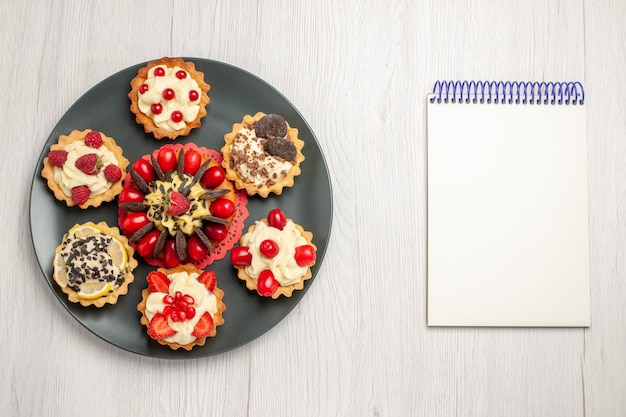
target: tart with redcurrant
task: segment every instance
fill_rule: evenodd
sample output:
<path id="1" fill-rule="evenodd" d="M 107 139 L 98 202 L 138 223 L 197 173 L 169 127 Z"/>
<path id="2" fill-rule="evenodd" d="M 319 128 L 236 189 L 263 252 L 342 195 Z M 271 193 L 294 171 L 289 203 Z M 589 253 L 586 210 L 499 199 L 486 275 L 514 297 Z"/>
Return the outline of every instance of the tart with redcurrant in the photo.
<path id="1" fill-rule="evenodd" d="M 114 139 L 100 132 L 87 129 L 82 131 L 74 130 L 68 135 L 61 135 L 57 143 L 52 145 L 47 155 L 44 159 L 41 174 L 46 180 L 56 199 L 65 202 L 68 207 L 77 206 L 83 209 L 90 207 L 98 207 L 104 202 L 112 201 L 122 190 L 122 182 L 126 174 L 126 168 L 130 162 L 123 155 L 122 148 L 117 145 Z"/>
<path id="2" fill-rule="evenodd" d="M 298 136 L 298 130 L 290 126 L 286 120 L 281 115 L 258 112 L 253 116 L 245 115 L 241 123 L 235 123 L 231 131 L 224 136 L 225 144 L 221 150 L 224 158 L 222 164 L 226 171 L 227 178 L 234 182 L 238 189 L 245 189 L 248 195 L 258 195 L 265 198 L 271 193 L 278 195 L 282 194 L 284 187 L 292 187 L 294 183 L 294 178 L 301 173 L 300 164 L 305 158 L 301 151 L 305 144 Z"/>
<path id="3" fill-rule="evenodd" d="M 248 217 L 246 193 L 236 190 L 231 182 L 225 178 L 225 174 L 220 165 L 222 156 L 215 151 L 189 143 L 184 145 L 178 144 L 167 144 L 133 163 L 118 199 L 118 224 L 140 256 L 150 265 L 171 268 L 180 264 L 193 263 L 196 267 L 203 268 L 216 260 L 222 259 L 241 236 L 244 220 Z"/>
<path id="4" fill-rule="evenodd" d="M 121 235 L 117 227 L 109 227 L 104 221 L 97 224 L 88 222 L 83 224 L 76 224 L 63 236 L 61 244 L 56 248 L 53 264 L 53 279 L 63 292 L 67 295 L 70 302 L 79 303 L 84 306 L 94 306 L 99 308 L 107 304 L 115 304 L 120 296 L 127 293 L 129 284 L 134 281 L 133 271 L 138 264 L 134 257 L 134 250 L 128 243 L 127 239 Z"/>
<path id="5" fill-rule="evenodd" d="M 245 282 L 248 290 L 256 290 L 259 295 L 276 299 L 282 295 L 287 297 L 291 296 L 294 290 L 301 290 L 304 286 L 304 282 L 312 277 L 311 267 L 315 264 L 316 256 L 316 247 L 312 242 L 312 233 L 304 230 L 301 226 L 286 218 L 285 213 L 279 209 L 274 209 L 268 212 L 267 218 L 255 222 L 240 239 L 240 245 L 232 249 L 230 253 L 230 261 L 238 271 L 238 277 Z"/>
<path id="6" fill-rule="evenodd" d="M 147 276 L 148 287 L 142 291 L 142 301 L 138 304 L 137 309 L 142 315 L 140 322 L 146 326 L 148 335 L 159 343 L 175 350 L 182 348 L 189 351 L 195 346 L 204 346 L 208 337 L 214 337 L 217 332 L 216 328 L 224 323 L 223 314 L 226 308 L 223 299 L 224 292 L 216 286 L 216 274 L 210 270 L 201 270 L 190 264 L 184 264 L 171 269 L 161 268 L 150 272 Z"/>
<path id="7" fill-rule="evenodd" d="M 156 139 L 168 138 L 173 140 L 180 136 L 186 136 L 190 134 L 191 130 L 200 126 L 202 118 L 207 114 L 206 107 L 211 100 L 207 94 L 211 86 L 204 81 L 204 73 L 197 71 L 193 62 L 187 62 L 180 58 L 164 58 L 152 61 L 138 70 L 138 74 L 131 82 L 131 90 L 128 95 L 131 102 L 130 109 L 135 115 L 137 123 L 143 125 L 145 132 L 153 134 Z"/>

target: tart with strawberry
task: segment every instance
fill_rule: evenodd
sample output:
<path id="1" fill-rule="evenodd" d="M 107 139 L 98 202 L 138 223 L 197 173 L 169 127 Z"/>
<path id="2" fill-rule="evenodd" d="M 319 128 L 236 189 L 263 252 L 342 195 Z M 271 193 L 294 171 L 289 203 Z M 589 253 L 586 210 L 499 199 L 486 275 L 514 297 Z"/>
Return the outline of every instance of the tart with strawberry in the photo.
<path id="1" fill-rule="evenodd" d="M 74 130 L 68 135 L 61 135 L 57 143 L 52 145 L 47 155 L 44 159 L 41 174 L 47 181 L 47 185 L 53 192 L 57 200 L 64 201 L 68 207 L 77 206 L 83 209 L 90 207 L 98 207 L 104 202 L 112 201 L 122 190 L 122 182 L 126 174 L 126 168 L 130 162 L 123 155 L 122 148 L 117 145 L 114 139 L 100 132 L 87 129 L 82 131 Z"/>
<path id="2" fill-rule="evenodd" d="M 117 227 L 109 227 L 104 221 L 97 224 L 88 222 L 83 224 L 76 224 L 63 236 L 61 244 L 56 248 L 53 264 L 53 279 L 63 292 L 67 295 L 70 302 L 79 303 L 84 306 L 92 305 L 99 308 L 106 304 L 115 304 L 120 296 L 127 293 L 129 284 L 134 281 L 133 271 L 138 264 L 134 257 L 134 249 L 130 247 L 126 238 L 120 234 Z"/>
<path id="3" fill-rule="evenodd" d="M 276 299 L 282 295 L 290 297 L 294 290 L 301 290 L 304 286 L 304 282 L 312 277 L 311 267 L 315 264 L 316 256 L 316 247 L 312 242 L 312 233 L 304 230 L 301 226 L 286 218 L 285 213 L 279 209 L 273 209 L 268 213 L 267 218 L 255 222 L 240 239 L 240 245 L 232 249 L 230 253 L 230 261 L 238 271 L 238 277 L 245 282 L 248 290 L 256 290 L 259 295 Z"/>
<path id="4" fill-rule="evenodd" d="M 128 95 L 131 101 L 130 110 L 135 114 L 136 122 L 142 125 L 146 133 L 152 133 L 156 139 L 168 138 L 173 140 L 180 136 L 186 136 L 190 134 L 191 130 L 200 126 L 202 118 L 207 115 L 206 108 L 210 101 L 208 94 L 210 87 L 204 80 L 204 74 L 196 69 L 194 63 L 185 61 L 180 58 L 165 58 L 150 62 L 139 70 L 137 75 L 131 82 L 131 90 Z"/>
<path id="5" fill-rule="evenodd" d="M 171 268 L 183 263 L 192 263 L 201 269 L 216 260 L 222 259 L 241 236 L 244 221 L 249 214 L 246 208 L 247 198 L 244 192 L 235 190 L 233 184 L 225 178 L 224 170 L 220 167 L 221 156 L 215 151 L 189 143 L 184 145 L 178 144 L 167 144 L 133 163 L 118 199 L 118 224 L 140 256 L 150 265 Z"/>
<path id="6" fill-rule="evenodd" d="M 195 346 L 201 346 L 205 344 L 208 337 L 215 337 L 217 326 L 224 324 L 223 313 L 226 307 L 222 300 L 224 292 L 216 286 L 216 275 L 213 271 L 197 269 L 192 264 L 184 264 L 171 269 L 161 268 L 150 272 L 147 277 L 148 287 L 142 291 L 142 301 L 138 304 L 137 309 L 142 315 L 140 322 L 146 326 L 148 335 L 159 343 L 175 350 L 182 348 L 189 351 Z"/>
<path id="7" fill-rule="evenodd" d="M 298 130 L 290 126 L 286 120 L 281 115 L 258 112 L 253 116 L 245 115 L 241 123 L 235 123 L 231 131 L 224 136 L 225 144 L 221 150 L 224 158 L 222 164 L 226 171 L 227 178 L 233 181 L 238 189 L 244 189 L 250 195 L 258 195 L 265 198 L 271 193 L 278 195 L 282 194 L 284 187 L 290 187 L 294 185 L 294 178 L 301 173 L 300 164 L 305 158 L 301 151 L 305 144 L 298 136 Z"/>

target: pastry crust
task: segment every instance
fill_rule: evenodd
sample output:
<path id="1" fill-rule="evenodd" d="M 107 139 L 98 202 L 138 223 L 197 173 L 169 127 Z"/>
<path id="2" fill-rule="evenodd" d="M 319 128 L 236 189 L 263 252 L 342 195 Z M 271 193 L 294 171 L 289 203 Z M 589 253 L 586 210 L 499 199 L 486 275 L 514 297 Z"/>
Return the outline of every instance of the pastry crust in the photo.
<path id="1" fill-rule="evenodd" d="M 224 324 L 223 312 L 227 309 L 223 301 L 224 291 L 215 286 L 212 292 L 215 296 L 217 300 L 217 311 L 213 316 L 213 329 L 207 336 L 200 338 L 196 338 L 196 340 L 188 344 L 183 345 L 178 343 L 168 342 L 164 340 L 156 340 L 159 344 L 170 347 L 171 349 L 176 350 L 181 348 L 188 351 L 197 346 L 203 346 L 206 342 L 208 337 L 214 337 L 217 332 L 217 326 Z M 156 270 L 167 275 L 174 273 L 183 271 L 189 274 L 195 272 L 199 274 L 204 272 L 191 264 L 182 264 L 170 269 L 164 268 L 159 268 Z M 142 301 L 137 305 L 137 309 L 142 315 L 140 322 L 148 328 L 150 322 L 145 312 L 146 308 L 147 299 L 151 292 L 149 288 L 142 289 Z"/>
<path id="2" fill-rule="evenodd" d="M 143 125 L 145 132 L 153 134 L 156 140 L 160 140 L 166 138 L 173 140 L 180 136 L 186 136 L 190 134 L 191 130 L 200 126 L 202 118 L 207 115 L 206 106 L 210 103 L 210 99 L 207 93 L 210 89 L 210 85 L 204 81 L 204 73 L 196 70 L 194 63 L 185 61 L 180 58 L 175 58 L 163 57 L 163 58 L 149 62 L 146 66 L 139 69 L 136 77 L 131 80 L 131 91 L 127 94 L 131 102 L 130 107 L 131 112 L 135 114 L 137 123 Z M 176 66 L 185 70 L 197 83 L 201 91 L 200 100 L 199 104 L 200 108 L 196 117 L 193 121 L 186 123 L 185 128 L 174 131 L 165 130 L 157 126 L 151 118 L 143 113 L 139 108 L 138 103 L 140 86 L 145 83 L 150 69 L 158 65 L 164 65 L 170 68 Z"/>
<path id="3" fill-rule="evenodd" d="M 78 206 L 82 209 L 90 207 L 98 207 L 104 202 L 108 202 L 112 200 L 121 192 L 123 181 L 126 175 L 126 169 L 129 164 L 129 160 L 124 157 L 122 149 L 113 138 L 107 136 L 102 132 L 100 132 L 103 142 L 103 146 L 113 153 L 118 163 L 117 165 L 122 172 L 122 176 L 120 180 L 111 184 L 110 188 L 100 195 L 91 197 L 84 203 Z M 55 198 L 60 201 L 64 201 L 68 207 L 72 207 L 76 205 L 71 195 L 69 196 L 64 192 L 54 179 L 55 166 L 49 160 L 47 156 L 43 159 L 43 166 L 41 174 L 47 181 L 48 186 L 54 194 Z M 57 143 L 50 146 L 50 150 L 62 150 L 69 144 L 76 141 L 82 141 L 87 133 L 92 132 L 91 128 L 82 131 L 74 130 L 68 135 L 61 135 Z"/>
<path id="4" fill-rule="evenodd" d="M 73 303 L 79 303 L 83 306 L 87 307 L 92 305 L 98 308 L 102 307 L 106 304 L 116 304 L 118 300 L 119 296 L 127 294 L 129 285 L 134 281 L 134 275 L 132 271 L 138 266 L 138 262 L 134 258 L 135 250 L 128 244 L 128 240 L 120 233 L 118 227 L 110 227 L 103 221 L 96 224 L 92 222 L 87 222 L 81 225 L 77 224 L 73 226 L 89 226 L 94 227 L 100 230 L 102 234 L 113 237 L 123 244 L 127 254 L 127 272 L 125 275 L 124 282 L 117 288 L 109 293 L 105 296 L 95 299 L 86 299 L 78 297 L 78 293 L 67 286 L 62 286 L 59 282 L 59 272 L 53 262 L 53 278 L 64 293 L 68 295 L 68 300 Z M 65 245 L 61 244 L 55 249 L 55 260 Z M 65 241 L 66 233 L 61 241 Z"/>
<path id="5" fill-rule="evenodd" d="M 253 183 L 247 182 L 239 176 L 231 156 L 231 148 L 240 130 L 257 122 L 267 114 L 258 111 L 254 116 L 245 115 L 242 122 L 233 124 L 231 132 L 224 135 L 225 144 L 221 150 L 223 157 L 222 165 L 226 172 L 226 176 L 229 180 L 233 181 L 238 189 L 245 189 L 248 195 L 258 195 L 265 198 L 271 193 L 278 195 L 282 194 L 284 187 L 292 187 L 294 184 L 294 178 L 301 173 L 300 164 L 305 158 L 301 151 L 304 146 L 304 142 L 298 138 L 298 129 L 291 127 L 287 122 L 287 138 L 295 145 L 296 151 L 296 161 L 287 173 L 287 175 L 279 181 L 270 185 L 266 184 L 260 187 Z"/>
<path id="6" fill-rule="evenodd" d="M 293 292 L 294 291 L 303 289 L 305 281 L 312 277 L 311 267 L 316 263 L 314 262 L 309 265 L 305 274 L 299 281 L 287 286 L 279 285 L 275 292 L 270 297 L 277 300 L 280 296 L 291 297 Z M 238 278 L 245 282 L 247 289 L 257 291 L 257 281 L 245 272 L 245 266 L 236 266 Z M 312 242 L 312 233 L 304 230 L 300 225 L 295 224 L 296 229 L 302 234 L 306 241 L 306 244 L 312 246 L 317 251 L 316 247 Z M 257 225 L 253 225 L 248 228 L 248 234 L 254 231 Z M 267 224 L 267 219 L 262 219 L 263 222 Z M 240 241 L 240 245 L 243 240 L 243 235 Z"/>

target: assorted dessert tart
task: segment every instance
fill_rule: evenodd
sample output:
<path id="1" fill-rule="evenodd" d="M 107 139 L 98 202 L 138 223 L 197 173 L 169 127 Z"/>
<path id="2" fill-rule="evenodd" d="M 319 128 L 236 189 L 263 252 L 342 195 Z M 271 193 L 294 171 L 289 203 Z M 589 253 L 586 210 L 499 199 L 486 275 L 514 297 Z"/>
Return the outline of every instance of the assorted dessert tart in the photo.
<path id="1" fill-rule="evenodd" d="M 221 156 L 215 151 L 189 143 L 184 145 L 176 144 L 166 145 L 139 159 L 129 169 L 129 174 L 118 199 L 119 226 L 139 255 L 151 265 L 171 268 L 179 264 L 192 263 L 201 268 L 224 257 L 229 249 L 238 241 L 243 229 L 243 223 L 249 214 L 246 208 L 247 199 L 244 192 L 236 190 L 220 166 Z"/>
<path id="2" fill-rule="evenodd" d="M 245 189 L 248 195 L 259 195 L 264 198 L 271 193 L 278 195 L 282 194 L 284 187 L 291 187 L 294 183 L 294 177 L 301 173 L 300 164 L 305 159 L 302 153 L 304 142 L 298 138 L 298 130 L 290 126 L 286 120 L 281 115 L 258 112 L 253 116 L 245 115 L 241 123 L 235 123 L 231 131 L 224 136 L 225 144 L 222 148 L 223 160 L 222 165 L 225 169 L 227 178 L 234 182 L 237 189 Z"/>
<path id="3" fill-rule="evenodd" d="M 104 221 L 97 224 L 88 222 L 83 224 L 75 224 L 63 237 L 62 242 L 56 249 L 53 264 L 53 278 L 56 283 L 67 296 L 70 302 L 79 303 L 84 306 L 93 305 L 100 308 L 105 304 L 115 304 L 119 296 L 127 293 L 129 284 L 135 279 L 132 271 L 139 265 L 134 258 L 134 249 L 130 247 L 125 237 L 121 235 L 116 227 L 109 227 Z"/>
<path id="4" fill-rule="evenodd" d="M 165 58 L 150 62 L 139 70 L 137 75 L 131 82 L 131 90 L 128 95 L 131 102 L 130 109 L 135 115 L 137 123 L 143 125 L 145 132 L 153 134 L 156 139 L 168 138 L 173 140 L 180 136 L 186 136 L 190 134 L 191 130 L 200 126 L 202 118 L 207 114 L 206 107 L 211 100 L 207 94 L 211 86 L 204 81 L 204 74 L 196 69 L 194 63 L 185 61 L 180 58 Z"/>
<path id="5" fill-rule="evenodd" d="M 166 345 L 175 350 L 181 348 L 189 351 L 195 346 L 201 346 L 205 344 L 208 337 L 216 336 L 216 327 L 224 323 L 222 314 L 226 308 L 223 302 L 223 291 L 216 286 L 216 274 L 212 271 L 199 269 L 187 263 L 170 269 L 162 268 L 150 272 L 147 277 L 148 287 L 142 291 L 142 300 L 137 307 L 142 316 L 140 320 L 142 324 L 146 326 L 148 335 L 162 345 Z"/>
<path id="6" fill-rule="evenodd" d="M 312 275 L 311 268 L 315 263 L 316 257 L 316 247 L 312 242 L 312 233 L 304 230 L 301 226 L 286 218 L 285 213 L 279 209 L 274 209 L 268 212 L 267 218 L 256 221 L 240 239 L 240 245 L 232 249 L 230 253 L 230 261 L 237 270 L 239 278 L 245 282 L 248 290 L 256 290 L 259 295 L 275 299 L 282 295 L 290 297 L 294 291 L 303 289 L 305 280 L 310 279 Z"/>
<path id="7" fill-rule="evenodd" d="M 126 168 L 130 162 L 123 155 L 122 148 L 118 146 L 113 138 L 107 136 L 101 132 L 86 129 L 82 131 L 74 130 L 68 135 L 61 135 L 57 143 L 52 145 L 47 155 L 44 159 L 41 174 L 47 181 L 48 186 L 54 194 L 56 199 L 65 202 L 69 207 L 77 206 L 81 208 L 98 207 L 104 202 L 112 201 L 122 190 L 122 182 L 126 174 Z"/>

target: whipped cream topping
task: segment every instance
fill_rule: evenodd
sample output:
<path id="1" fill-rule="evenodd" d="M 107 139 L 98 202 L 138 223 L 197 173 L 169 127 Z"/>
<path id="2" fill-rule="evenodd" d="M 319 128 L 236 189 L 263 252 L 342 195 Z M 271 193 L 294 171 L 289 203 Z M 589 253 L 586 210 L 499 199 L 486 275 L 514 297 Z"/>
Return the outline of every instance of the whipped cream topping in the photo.
<path id="1" fill-rule="evenodd" d="M 147 85 L 147 91 L 138 93 L 138 106 L 141 112 L 150 117 L 159 128 L 168 131 L 175 131 L 185 128 L 186 124 L 194 120 L 198 115 L 200 108 L 200 100 L 202 92 L 197 83 L 186 71 L 177 66 L 170 68 L 164 65 L 159 65 L 152 68 L 148 71 L 148 76 L 144 84 Z M 174 97 L 170 99 L 163 98 L 163 91 L 168 88 L 174 90 Z M 162 111 L 156 115 L 152 110 L 152 105 L 156 103 L 160 103 L 162 107 Z M 172 113 L 179 110 L 182 114 L 182 120 L 178 121 L 172 120 Z M 192 89 L 197 92 L 197 99 L 192 101 L 189 93 Z M 158 68 L 162 69 L 165 74 L 161 76 L 155 76 L 155 71 Z M 183 78 L 178 78 L 176 74 L 180 71 L 185 72 L 186 76 Z"/>
<path id="2" fill-rule="evenodd" d="M 196 227 L 201 227 L 203 221 L 202 217 L 211 215 L 210 208 L 210 201 L 199 197 L 207 191 L 199 183 L 195 183 L 191 188 L 187 198 L 190 203 L 190 209 L 185 213 L 178 216 L 171 215 L 163 211 L 163 199 L 172 191 L 178 191 L 187 184 L 192 181 L 193 177 L 183 173 L 182 179 L 175 172 L 171 174 L 171 182 L 166 182 L 158 180 L 155 183 L 154 191 L 145 196 L 145 201 L 149 206 L 147 214 L 148 218 L 152 221 L 159 230 L 167 229 L 172 237 L 179 228 L 185 235 L 191 235 Z"/>
<path id="3" fill-rule="evenodd" d="M 127 272 L 127 268 L 121 269 L 118 265 L 114 264 L 112 258 L 108 252 L 108 248 L 114 238 L 104 234 L 97 234 L 84 237 L 78 238 L 73 234 L 68 234 L 64 242 L 64 246 L 58 254 L 64 261 L 68 281 L 66 286 L 79 293 L 85 284 L 90 284 L 96 282 L 106 282 L 111 284 L 112 289 L 115 289 L 123 283 Z M 60 282 L 59 285 L 64 287 L 66 283 Z"/>
<path id="4" fill-rule="evenodd" d="M 94 197 L 102 194 L 108 190 L 111 186 L 104 174 L 104 167 L 110 164 L 118 165 L 118 162 L 114 154 L 103 145 L 96 149 L 85 145 L 83 141 L 75 141 L 64 147 L 64 151 L 68 152 L 67 159 L 62 168 L 54 166 L 54 180 L 60 187 L 67 196 L 71 196 L 71 189 L 77 186 L 86 185 L 91 191 L 90 197 Z M 75 162 L 79 157 L 92 153 L 97 154 L 102 164 L 102 168 L 97 175 L 87 175 L 75 166 Z"/>
<path id="5" fill-rule="evenodd" d="M 193 306 L 196 311 L 195 316 L 191 319 L 180 322 L 175 322 L 168 317 L 168 325 L 177 332 L 174 336 L 163 339 L 170 343 L 177 343 L 183 345 L 191 343 L 197 339 L 192 334 L 194 328 L 204 313 L 208 312 L 213 319 L 217 311 L 217 299 L 213 293 L 208 291 L 206 287 L 197 281 L 199 274 L 195 272 L 189 273 L 182 271 L 167 275 L 171 282 L 169 288 L 168 293 L 158 292 L 151 293 L 146 300 L 146 308 L 145 313 L 148 320 L 152 320 L 155 314 L 163 311 L 166 305 L 163 301 L 164 296 L 169 295 L 174 296 L 177 290 L 194 298 Z"/>
<path id="6" fill-rule="evenodd" d="M 262 221 L 256 221 L 254 230 L 244 235 L 241 245 L 247 247 L 252 257 L 252 261 L 251 265 L 245 267 L 245 272 L 256 281 L 260 273 L 264 270 L 271 270 L 275 278 L 281 286 L 285 286 L 293 284 L 297 282 L 306 274 L 308 267 L 306 266 L 302 267 L 297 264 L 294 257 L 296 247 L 308 244 L 306 240 L 296 226 L 291 220 L 287 220 L 285 227 L 281 230 L 270 226 L 266 223 Z M 259 247 L 261 243 L 266 239 L 270 239 L 277 243 L 279 248 L 278 254 L 273 259 L 268 259 L 261 254 Z"/>
<path id="7" fill-rule="evenodd" d="M 239 176 L 244 182 L 251 183 L 258 187 L 269 186 L 283 179 L 287 174 L 293 165 L 291 162 L 280 159 L 266 153 L 263 148 L 263 144 L 266 139 L 257 137 L 253 128 L 243 127 L 237 134 L 230 149 L 231 163 L 231 167 L 234 168 Z"/>

